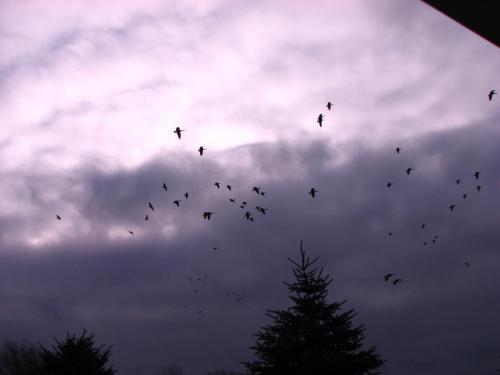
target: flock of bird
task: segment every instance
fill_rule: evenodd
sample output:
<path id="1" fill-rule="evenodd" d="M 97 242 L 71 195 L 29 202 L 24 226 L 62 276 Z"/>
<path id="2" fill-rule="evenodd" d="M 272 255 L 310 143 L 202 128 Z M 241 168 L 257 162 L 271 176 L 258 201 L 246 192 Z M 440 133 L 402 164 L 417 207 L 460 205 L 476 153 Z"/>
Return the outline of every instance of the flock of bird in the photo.
<path id="1" fill-rule="evenodd" d="M 402 282 L 402 278 L 393 273 L 388 273 L 383 276 L 386 283 L 391 283 L 395 286 Z M 251 211 L 247 209 L 248 201 L 242 201 L 239 207 L 245 211 L 243 217 L 250 222 L 254 222 L 254 217 Z M 259 196 L 264 197 L 266 193 L 261 187 L 253 186 L 250 191 L 255 193 Z M 231 296 L 236 297 L 236 302 L 241 301 L 247 294 L 232 293 L 226 292 L 226 296 Z M 215 213 L 211 211 L 203 211 L 201 217 L 206 220 L 210 220 Z M 182 134 L 185 130 L 177 126 L 173 132 L 181 140 Z M 261 214 L 265 216 L 268 209 L 259 205 L 254 209 Z M 325 116 L 322 112 L 317 116 L 317 122 L 322 128 Z M 319 191 L 314 186 L 307 193 L 314 199 Z M 199 155 L 202 157 L 207 148 L 200 146 L 198 150 Z M 404 169 L 408 177 L 415 169 L 411 167 Z M 488 95 L 490 102 L 496 93 L 495 90 L 491 90 Z M 172 202 L 175 206 L 180 207 L 182 199 L 177 199 Z M 149 201 L 147 206 L 153 213 L 155 210 L 154 205 Z M 475 171 L 473 175 L 478 182 L 481 171 Z M 331 101 L 327 101 L 326 108 L 330 111 L 333 105 Z M 456 209 L 457 205 L 453 203 L 448 207 L 451 212 Z M 166 182 L 163 182 L 162 188 L 165 192 L 169 192 Z M 402 152 L 402 148 L 398 146 L 394 150 L 398 155 Z M 217 181 L 213 184 L 217 189 L 221 189 L 221 183 Z M 388 181 L 386 185 L 389 189 L 394 186 L 394 182 Z M 225 188 L 231 192 L 233 188 L 233 185 L 226 184 Z M 439 236 L 434 235 L 431 240 L 433 244 L 438 240 Z M 196 279 L 198 282 L 209 277 L 205 274 L 203 278 L 201 276 Z M 236 199 L 232 197 L 228 199 L 230 203 L 236 204 Z M 191 195 L 186 191 L 183 197 L 187 200 Z M 188 277 L 189 284 L 194 285 L 195 281 L 190 277 Z M 480 193 L 482 186 L 478 184 L 475 189 Z M 456 185 L 460 185 L 462 181 L 460 178 L 455 181 Z M 468 197 L 468 193 L 463 193 L 461 198 L 465 199 Z M 423 223 L 420 229 L 425 230 L 427 224 Z M 147 213 L 144 220 L 147 221 L 151 219 Z M 57 213 L 56 220 L 62 220 L 61 216 Z M 470 262 L 464 262 L 465 267 L 470 267 Z M 134 233 L 131 229 L 127 231 L 132 237 Z M 426 246 L 429 242 L 424 240 L 423 245 Z M 192 292 L 198 294 L 198 287 Z M 393 236 L 393 232 L 388 232 L 389 237 Z M 201 314 L 204 311 L 200 309 L 197 313 Z M 218 250 L 218 247 L 213 247 L 213 250 Z M 183 307 L 190 307 L 187 304 Z"/>

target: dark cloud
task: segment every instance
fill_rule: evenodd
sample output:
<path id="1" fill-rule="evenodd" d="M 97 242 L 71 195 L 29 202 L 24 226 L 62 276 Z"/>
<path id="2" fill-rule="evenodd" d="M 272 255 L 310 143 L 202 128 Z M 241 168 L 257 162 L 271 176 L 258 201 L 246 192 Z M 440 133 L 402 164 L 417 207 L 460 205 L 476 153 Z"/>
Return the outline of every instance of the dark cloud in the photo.
<path id="1" fill-rule="evenodd" d="M 31 203 L 40 209 L 26 222 L 15 216 L 3 215 L 0 222 L 3 233 L 28 237 L 34 223 L 42 221 L 52 233 L 88 225 L 88 234 L 79 233 L 63 242 L 35 248 L 5 242 L 0 257 L 1 332 L 5 338 L 49 342 L 52 336 L 87 328 L 96 333 L 100 342 L 114 345 L 113 363 L 126 374 L 137 366 L 149 371 L 174 361 L 196 373 L 219 366 L 239 369 L 239 361 L 253 358 L 249 348 L 259 327 L 267 322 L 264 310 L 289 306 L 283 281 L 292 279 L 287 257 L 296 257 L 300 240 L 334 278 L 330 291 L 331 300 L 349 299 L 346 307 L 358 310 L 357 322 L 367 324 L 367 345 L 375 345 L 386 360 L 384 374 L 425 374 L 491 372 L 497 365 L 500 304 L 497 291 L 499 258 L 497 228 L 500 217 L 495 198 L 500 179 L 496 164 L 500 157 L 498 126 L 492 121 L 450 130 L 435 132 L 399 144 L 403 151 L 397 156 L 392 143 L 379 146 L 352 145 L 347 160 L 328 142 L 311 139 L 295 143 L 284 142 L 250 145 L 229 151 L 228 166 L 203 157 L 171 154 L 161 155 L 135 169 L 109 172 L 88 166 L 65 176 L 31 176 Z M 54 183 L 52 190 L 79 215 L 67 215 L 66 221 L 79 220 L 65 228 L 53 219 L 55 197 L 44 197 L 43 189 Z M 395 271 L 404 281 L 396 287 L 383 282 L 383 274 Z M 126 231 L 134 225 L 137 236 L 109 237 L 110 228 Z M 256 220 L 246 221 L 238 204 L 245 199 Z M 193 195 L 178 208 L 171 203 L 186 191 Z M 241 155 L 250 155 L 251 167 L 239 168 Z M 204 221 L 200 215 L 205 209 L 216 212 L 210 221 Z M 263 198 L 250 190 L 256 184 L 267 192 Z M 233 191 L 213 186 L 215 181 L 235 186 Z M 225 293 L 246 293 L 246 297 L 239 302 Z M 314 200 L 306 193 L 313 185 L 320 191 Z M 255 211 L 256 204 L 270 209 L 265 216 Z M 176 227 L 174 234 L 161 233 L 166 224 Z M 155 213 L 146 208 L 149 200 L 155 205 Z M 409 177 L 404 171 L 409 165 L 415 169 Z M 168 193 L 160 188 L 164 180 L 168 186 Z M 479 182 L 484 188 L 480 193 L 474 189 Z M 447 207 L 454 202 L 457 207 L 452 213 Z M 388 180 L 395 183 L 389 190 L 385 185 Z M 144 222 L 144 214 L 148 213 L 152 220 Z M 481 170 L 479 181 L 472 174 Z M 236 205 L 229 202 L 230 196 L 237 199 Z"/>

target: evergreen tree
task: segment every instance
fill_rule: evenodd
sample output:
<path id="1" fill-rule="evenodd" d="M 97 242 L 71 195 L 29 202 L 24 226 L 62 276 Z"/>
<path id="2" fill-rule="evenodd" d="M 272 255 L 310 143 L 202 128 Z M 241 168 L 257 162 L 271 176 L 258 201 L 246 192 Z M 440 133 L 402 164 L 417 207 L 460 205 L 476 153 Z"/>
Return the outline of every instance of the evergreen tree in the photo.
<path id="1" fill-rule="evenodd" d="M 0 375 L 39 375 L 38 371 L 41 363 L 41 352 L 38 347 L 31 344 L 21 344 L 11 341 L 5 341 L 0 351 Z"/>
<path id="2" fill-rule="evenodd" d="M 352 320 L 356 315 L 353 310 L 339 312 L 345 301 L 338 303 L 327 303 L 328 286 L 332 281 L 329 275 L 323 276 L 323 269 L 313 268 L 318 258 L 311 261 L 306 255 L 300 242 L 301 260 L 299 264 L 288 257 L 294 266 L 293 272 L 296 279 L 292 284 L 285 282 L 290 292 L 289 297 L 295 304 L 286 310 L 267 310 L 266 314 L 273 320 L 273 324 L 263 327 L 257 335 L 256 345 L 250 347 L 258 359 L 253 362 L 243 362 L 249 373 L 255 375 L 367 375 L 377 374 L 376 370 L 385 363 L 372 347 L 367 350 L 361 349 L 364 338 L 364 326 L 353 327 Z"/>
<path id="3" fill-rule="evenodd" d="M 104 348 L 104 345 L 95 348 L 94 338 L 93 334 L 88 335 L 85 329 L 78 339 L 75 335 L 71 336 L 68 333 L 66 338 L 62 343 L 55 339 L 56 343 L 52 351 L 42 347 L 42 353 L 43 365 L 39 375 L 115 375 L 115 370 L 107 366 L 111 353 L 111 347 Z"/>

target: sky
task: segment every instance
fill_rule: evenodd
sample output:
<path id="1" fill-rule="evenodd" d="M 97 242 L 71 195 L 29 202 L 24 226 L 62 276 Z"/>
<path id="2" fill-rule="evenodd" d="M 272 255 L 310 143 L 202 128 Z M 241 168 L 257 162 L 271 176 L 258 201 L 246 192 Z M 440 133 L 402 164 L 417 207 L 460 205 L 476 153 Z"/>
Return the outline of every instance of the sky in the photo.
<path id="1" fill-rule="evenodd" d="M 76 0 L 2 0 L 0 12 L 0 339 L 52 344 L 53 337 L 89 329 L 99 344 L 112 344 L 112 365 L 122 374 L 149 374 L 174 362 L 193 375 L 221 367 L 243 372 L 240 362 L 255 359 L 250 349 L 261 326 L 271 323 L 264 311 L 291 307 L 283 281 L 293 281 L 289 258 L 298 259 L 301 239 L 305 249 L 334 278 L 329 290 L 329 301 L 349 300 L 344 307 L 358 312 L 354 323 L 366 325 L 366 347 L 374 345 L 385 362 L 382 374 L 493 374 L 500 365 L 500 295 L 500 201 L 500 97 L 487 98 L 490 89 L 500 90 L 500 54 L 498 48 L 422 2 L 406 0 L 352 1 L 122 0 L 118 1 Z M 383 281 L 385 273 L 394 273 L 403 281 L 395 286 Z M 180 140 L 173 132 L 177 125 L 184 129 Z M 209 221 L 201 218 L 204 211 L 215 212 Z M 322 128 L 315 120 L 321 112 L 325 115 Z M 263 188 L 264 196 L 252 192 L 253 185 Z M 254 209 L 257 205 L 268 209 L 265 216 Z M 319 191 L 314 199 L 307 193 L 312 187 Z M 254 222 L 244 219 L 246 210 L 252 213 Z M 205 146 L 203 157 L 196 151 Z"/>

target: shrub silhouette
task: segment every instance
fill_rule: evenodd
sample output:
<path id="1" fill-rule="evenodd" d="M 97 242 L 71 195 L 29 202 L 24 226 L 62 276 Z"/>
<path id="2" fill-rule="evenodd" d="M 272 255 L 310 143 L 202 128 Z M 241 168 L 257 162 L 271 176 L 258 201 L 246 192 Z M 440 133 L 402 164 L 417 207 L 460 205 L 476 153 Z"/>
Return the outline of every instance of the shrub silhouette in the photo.
<path id="1" fill-rule="evenodd" d="M 38 375 L 111 375 L 115 374 L 115 370 L 107 366 L 111 353 L 111 346 L 105 349 L 104 346 L 96 347 L 94 341 L 94 334 L 88 334 L 85 329 L 80 337 L 76 337 L 76 335 L 70 336 L 68 332 L 66 338 L 63 342 L 59 342 L 55 337 L 56 344 L 51 351 L 42 346 L 42 353 L 43 367 Z"/>
<path id="2" fill-rule="evenodd" d="M 0 352 L 0 375 L 38 375 L 41 364 L 41 352 L 39 348 L 31 344 L 21 344 L 11 341 L 5 341 Z"/>
<path id="3" fill-rule="evenodd" d="M 288 258 L 294 265 L 293 272 L 296 280 L 292 283 L 286 283 L 290 292 L 289 297 L 295 304 L 286 310 L 267 310 L 267 315 L 274 320 L 273 324 L 263 327 L 257 335 L 256 345 L 250 347 L 259 358 L 253 362 L 242 362 L 251 375 L 321 375 L 325 374 L 348 375 L 376 374 L 375 370 L 385 363 L 375 351 L 375 346 L 363 351 L 362 346 L 365 330 L 364 326 L 353 327 L 352 320 L 356 315 L 352 309 L 344 313 L 339 311 L 346 301 L 339 303 L 327 303 L 328 286 L 332 281 L 329 275 L 322 276 L 323 269 L 312 268 L 318 259 L 310 261 L 300 243 L 301 261 L 298 263 Z"/>

